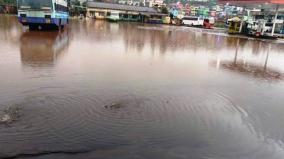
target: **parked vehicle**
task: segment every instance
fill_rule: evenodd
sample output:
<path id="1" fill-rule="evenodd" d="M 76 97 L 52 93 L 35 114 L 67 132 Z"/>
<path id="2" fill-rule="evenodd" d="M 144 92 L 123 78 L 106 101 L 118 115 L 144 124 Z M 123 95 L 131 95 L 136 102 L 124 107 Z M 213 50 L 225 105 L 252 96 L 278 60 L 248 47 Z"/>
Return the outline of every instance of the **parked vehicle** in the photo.
<path id="1" fill-rule="evenodd" d="M 230 19 L 228 19 L 228 33 L 230 34 L 234 34 L 239 33 L 241 24 L 241 19 L 238 17 L 234 17 Z"/>
<path id="2" fill-rule="evenodd" d="M 80 20 L 83 20 L 85 18 L 83 14 L 80 14 L 79 17 Z"/>
<path id="3" fill-rule="evenodd" d="M 272 23 L 268 23 L 262 22 L 262 23 L 255 21 L 250 25 L 249 24 L 249 28 L 256 31 L 259 27 L 259 25 L 263 25 L 264 23 L 264 26 L 262 26 L 264 32 L 268 32 L 272 30 L 273 23 L 272 25 Z"/>
<path id="4" fill-rule="evenodd" d="M 110 21 L 114 21 L 115 22 L 120 20 L 120 16 L 118 11 L 110 11 L 112 12 L 107 12 L 107 14 L 106 19 Z"/>
<path id="5" fill-rule="evenodd" d="M 151 15 L 147 17 L 146 16 L 146 21 L 147 23 L 158 24 L 169 24 L 170 22 L 170 16 L 169 18 L 167 14 L 154 14 L 156 15 Z"/>
<path id="6" fill-rule="evenodd" d="M 271 33 L 273 24 L 271 23 L 267 23 L 266 20 L 259 20 L 256 22 L 251 22 L 247 23 L 247 29 L 246 34 L 254 37 L 262 38 L 273 39 L 277 39 L 277 36 L 273 36 L 269 33 Z"/>
<path id="7" fill-rule="evenodd" d="M 182 23 L 183 25 L 192 26 L 203 26 L 204 20 L 203 18 L 199 17 L 190 16 L 186 16 L 182 18 Z"/>
<path id="8" fill-rule="evenodd" d="M 47 27 L 51 26 L 55 26 L 60 29 L 62 29 L 68 22 L 69 13 L 68 12 L 67 1 L 65 0 L 43 0 L 45 1 L 39 0 L 18 0 L 18 18 L 19 22 L 26 26 L 29 26 L 30 29 L 35 29 Z"/>
<path id="9" fill-rule="evenodd" d="M 204 18 L 203 27 L 203 28 L 208 29 L 212 29 L 214 25 L 215 21 L 215 19 L 213 18 L 206 18 L 205 20 Z"/>

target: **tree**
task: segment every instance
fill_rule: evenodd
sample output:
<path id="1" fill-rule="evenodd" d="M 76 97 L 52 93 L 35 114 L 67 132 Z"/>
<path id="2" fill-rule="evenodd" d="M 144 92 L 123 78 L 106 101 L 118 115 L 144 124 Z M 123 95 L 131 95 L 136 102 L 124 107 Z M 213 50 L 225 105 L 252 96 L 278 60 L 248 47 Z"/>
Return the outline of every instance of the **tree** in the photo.
<path id="1" fill-rule="evenodd" d="M 157 10 L 159 9 L 159 5 L 157 4 L 156 4 L 152 7 Z"/>
<path id="2" fill-rule="evenodd" d="M 86 8 L 87 2 L 85 1 L 81 3 L 79 0 L 71 0 L 70 3 L 70 8 L 69 12 L 71 16 L 79 15 L 82 14 L 86 14 Z"/>
<path id="3" fill-rule="evenodd" d="M 144 6 L 144 3 L 143 2 L 139 2 L 139 6 Z"/>
<path id="4" fill-rule="evenodd" d="M 163 14 L 168 14 L 169 13 L 167 7 L 166 6 L 162 6 L 161 11 Z"/>
<path id="5" fill-rule="evenodd" d="M 80 6 L 81 4 L 79 0 L 73 0 L 75 1 L 71 1 L 71 5 Z"/>
<path id="6" fill-rule="evenodd" d="M 17 1 L 15 0 L 0 0 L 0 4 L 3 5 L 16 5 L 17 3 Z"/>
<path id="7" fill-rule="evenodd" d="M 70 2 L 71 6 L 70 11 L 70 15 L 79 15 L 80 13 L 80 4 L 81 6 L 80 1 L 76 0 L 71 0 Z"/>
<path id="8" fill-rule="evenodd" d="M 83 1 L 85 2 L 82 2 L 82 6 L 85 7 L 86 7 L 87 3 L 87 1 Z"/>

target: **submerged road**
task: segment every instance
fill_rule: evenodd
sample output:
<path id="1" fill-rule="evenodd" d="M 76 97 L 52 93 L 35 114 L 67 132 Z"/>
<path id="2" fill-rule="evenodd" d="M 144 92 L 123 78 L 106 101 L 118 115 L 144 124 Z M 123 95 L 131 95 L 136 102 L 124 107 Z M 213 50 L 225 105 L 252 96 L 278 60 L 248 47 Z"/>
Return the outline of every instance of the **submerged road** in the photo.
<path id="1" fill-rule="evenodd" d="M 68 28 L 60 33 L 53 31 L 30 31 L 20 26 L 15 17 L 0 15 L 0 158 L 63 159 L 158 159 L 284 159 L 284 153 L 284 44 L 280 42 L 262 41 L 228 36 L 221 34 L 210 34 L 188 28 L 134 23 L 111 23 L 103 21 L 80 21 L 72 20 Z"/>

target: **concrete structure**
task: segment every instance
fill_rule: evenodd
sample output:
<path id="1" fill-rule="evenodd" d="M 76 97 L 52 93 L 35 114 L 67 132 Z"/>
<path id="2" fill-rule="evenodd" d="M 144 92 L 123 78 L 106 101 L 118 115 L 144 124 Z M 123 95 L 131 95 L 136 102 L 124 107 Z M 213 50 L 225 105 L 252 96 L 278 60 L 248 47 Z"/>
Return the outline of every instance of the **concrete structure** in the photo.
<path id="1" fill-rule="evenodd" d="M 225 3 L 233 5 L 242 7 L 246 9 L 259 9 L 268 11 L 273 15 L 274 15 L 273 25 L 272 29 L 271 36 L 274 36 L 275 29 L 278 13 L 279 15 L 279 11 L 284 11 L 284 0 L 218 0 L 219 3 Z M 242 26 L 241 24 L 240 33 L 242 30 Z M 243 24 L 243 21 L 242 22 Z"/>
<path id="2" fill-rule="evenodd" d="M 277 21 L 277 17 L 279 13 L 279 11 L 284 11 L 284 0 L 218 0 L 219 3 L 232 5 L 242 7 L 245 9 L 249 10 L 253 10 L 258 9 L 261 11 L 269 12 L 270 14 L 274 16 L 274 19 L 272 20 L 273 24 L 271 34 L 271 36 L 274 36 L 275 32 L 276 23 Z M 241 21 L 241 26 L 239 32 L 242 32 L 242 25 L 244 20 Z M 246 16 L 250 16 L 248 11 L 248 15 Z"/>
<path id="3" fill-rule="evenodd" d="M 96 2 L 92 2 L 88 1 L 87 4 L 87 17 L 99 19 L 104 19 L 106 18 L 108 13 L 113 12 L 118 12 L 123 19 L 126 20 L 126 19 L 131 20 L 137 20 L 142 18 L 141 15 L 150 14 L 150 15 L 153 14 L 153 15 L 158 14 L 158 11 L 153 8 L 147 7 L 136 6 L 130 5 L 116 4 L 108 3 Z"/>
<path id="4" fill-rule="evenodd" d="M 145 5 L 149 7 L 152 7 L 156 5 L 159 7 L 163 6 L 164 4 L 164 0 L 145 0 Z"/>
<path id="5" fill-rule="evenodd" d="M 118 0 L 119 5 L 120 4 L 124 4 L 138 6 L 152 7 L 156 5 L 159 6 L 165 5 L 164 4 L 164 0 Z"/>

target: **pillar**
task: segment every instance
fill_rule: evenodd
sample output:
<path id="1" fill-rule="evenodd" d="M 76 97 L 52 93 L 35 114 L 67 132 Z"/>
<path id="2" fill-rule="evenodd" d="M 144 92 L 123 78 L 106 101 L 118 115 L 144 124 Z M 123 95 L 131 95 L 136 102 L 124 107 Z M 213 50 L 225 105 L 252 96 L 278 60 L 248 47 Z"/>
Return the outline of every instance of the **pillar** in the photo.
<path id="1" fill-rule="evenodd" d="M 279 5 L 276 6 L 276 11 L 274 19 L 273 24 L 271 35 L 274 36 L 275 29 L 276 25 L 277 18 L 279 9 Z"/>
<path id="2" fill-rule="evenodd" d="M 239 32 L 240 34 L 242 31 L 244 19 L 244 14 L 246 11 L 246 7 L 244 5 L 243 10 L 243 12 L 240 25 Z"/>

